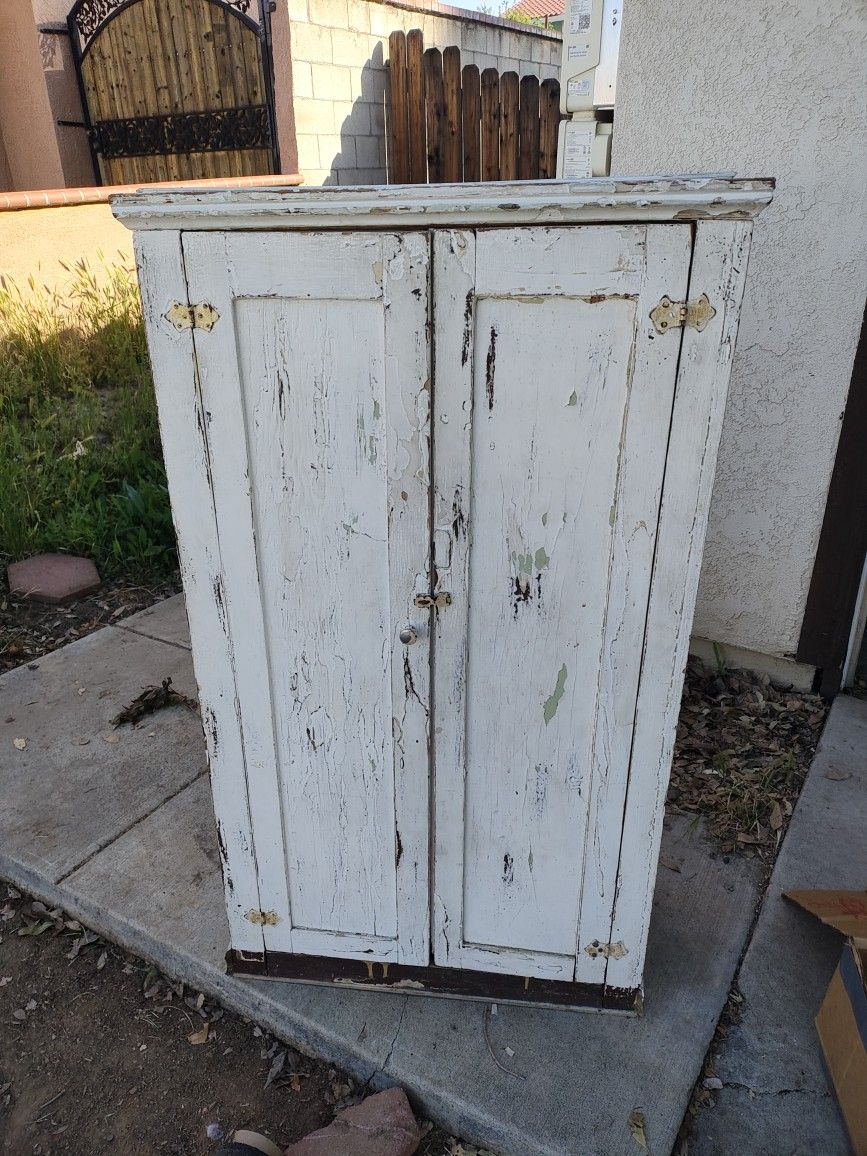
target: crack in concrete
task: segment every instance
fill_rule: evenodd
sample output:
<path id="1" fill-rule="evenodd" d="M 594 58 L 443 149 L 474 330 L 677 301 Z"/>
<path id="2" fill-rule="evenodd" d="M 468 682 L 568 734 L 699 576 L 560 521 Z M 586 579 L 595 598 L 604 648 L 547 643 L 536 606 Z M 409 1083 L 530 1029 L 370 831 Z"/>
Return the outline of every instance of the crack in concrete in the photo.
<path id="1" fill-rule="evenodd" d="M 125 827 L 100 843 L 86 855 L 83 859 L 57 878 L 55 886 L 62 884 L 74 874 L 85 867 L 95 858 L 142 822 L 149 818 L 169 802 L 208 773 L 206 768 L 195 775 L 144 813 L 138 816 Z"/>

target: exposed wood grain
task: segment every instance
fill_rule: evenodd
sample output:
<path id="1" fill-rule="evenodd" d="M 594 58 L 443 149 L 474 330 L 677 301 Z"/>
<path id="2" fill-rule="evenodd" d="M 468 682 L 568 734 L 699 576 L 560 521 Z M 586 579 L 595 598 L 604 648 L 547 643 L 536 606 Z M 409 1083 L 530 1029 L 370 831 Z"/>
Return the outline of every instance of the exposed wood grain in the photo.
<path id="1" fill-rule="evenodd" d="M 406 184 L 409 180 L 409 161 L 407 86 L 407 49 L 405 33 L 396 30 L 389 35 L 389 54 L 387 74 L 388 150 L 388 181 L 393 184 Z"/>
<path id="2" fill-rule="evenodd" d="M 409 183 L 421 184 L 427 181 L 426 121 L 423 58 L 424 49 L 422 32 L 416 28 L 408 33 L 406 39 L 407 67 L 408 78 L 407 89 L 408 117 L 407 143 L 409 151 L 408 178 Z"/>
<path id="3" fill-rule="evenodd" d="M 482 72 L 480 81 L 481 123 L 481 180 L 486 182 L 500 180 L 500 78 L 496 69 L 487 68 Z"/>
<path id="4" fill-rule="evenodd" d="M 518 74 L 514 72 L 505 72 L 500 78 L 500 138 L 499 179 L 512 181 L 518 179 L 519 88 Z"/>
<path id="5" fill-rule="evenodd" d="M 520 80 L 519 136 L 519 150 L 518 179 L 524 180 L 537 179 L 540 175 L 539 169 L 540 161 L 540 129 L 539 82 L 537 76 L 527 75 Z"/>
<path id="6" fill-rule="evenodd" d="M 462 181 L 461 102 L 461 61 L 460 50 L 452 45 L 443 51 L 443 83 L 445 112 L 443 134 L 443 180 L 453 183 Z"/>
<path id="7" fill-rule="evenodd" d="M 559 83 L 553 79 L 547 79 L 540 85 L 540 132 L 539 155 L 539 178 L 546 179 L 554 178 L 556 174 L 557 142 L 560 117 L 560 96 Z"/>
<path id="8" fill-rule="evenodd" d="M 82 79 L 92 121 L 221 110 L 265 103 L 264 68 L 259 37 L 231 8 L 205 0 L 136 0 L 111 17 L 89 43 L 82 64 Z M 238 149 L 100 159 L 101 178 L 108 183 L 131 183 L 186 178 L 250 175 L 274 171 L 271 149 Z"/>
<path id="9" fill-rule="evenodd" d="M 428 180 L 431 184 L 444 181 L 445 121 L 446 117 L 443 75 L 442 53 L 438 49 L 432 48 L 425 51 L 423 59 L 425 82 Z"/>
<path id="10" fill-rule="evenodd" d="M 477 182 L 481 180 L 481 96 L 479 68 L 475 65 L 465 65 L 462 71 L 462 139 L 463 161 L 463 180 L 467 182 Z"/>

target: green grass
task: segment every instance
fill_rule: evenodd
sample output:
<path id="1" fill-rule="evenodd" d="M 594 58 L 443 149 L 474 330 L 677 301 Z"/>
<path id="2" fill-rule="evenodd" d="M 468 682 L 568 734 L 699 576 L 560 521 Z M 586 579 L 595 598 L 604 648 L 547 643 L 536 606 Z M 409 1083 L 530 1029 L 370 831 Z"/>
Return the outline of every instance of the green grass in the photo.
<path id="1" fill-rule="evenodd" d="M 104 578 L 127 578 L 142 582 L 159 581 L 175 573 L 177 559 L 158 430 L 154 397 L 135 274 L 119 265 L 108 266 L 99 276 L 83 261 L 70 270 L 70 281 L 60 292 L 30 284 L 28 292 L 0 277 L 0 557 L 6 562 L 44 551 L 79 553 L 93 558 Z"/>

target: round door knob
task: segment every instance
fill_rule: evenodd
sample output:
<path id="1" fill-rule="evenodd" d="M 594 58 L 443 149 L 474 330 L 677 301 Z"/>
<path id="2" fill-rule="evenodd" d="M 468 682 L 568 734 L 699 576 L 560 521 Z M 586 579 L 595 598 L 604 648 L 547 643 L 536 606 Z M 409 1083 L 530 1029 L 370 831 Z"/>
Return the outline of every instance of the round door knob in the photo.
<path id="1" fill-rule="evenodd" d="M 403 644 L 408 645 L 415 643 L 418 639 L 418 635 L 415 629 L 411 627 L 406 627 L 400 631 L 399 638 Z"/>

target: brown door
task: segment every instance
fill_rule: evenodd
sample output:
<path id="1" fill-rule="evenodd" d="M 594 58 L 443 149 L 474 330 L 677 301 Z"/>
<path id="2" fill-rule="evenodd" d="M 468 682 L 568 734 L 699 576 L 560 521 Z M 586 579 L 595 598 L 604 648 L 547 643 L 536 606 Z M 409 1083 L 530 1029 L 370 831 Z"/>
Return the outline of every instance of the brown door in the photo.
<path id="1" fill-rule="evenodd" d="M 111 184 L 264 174 L 278 171 L 273 115 L 266 19 L 258 0 L 77 0 L 68 18 L 97 181 Z"/>

